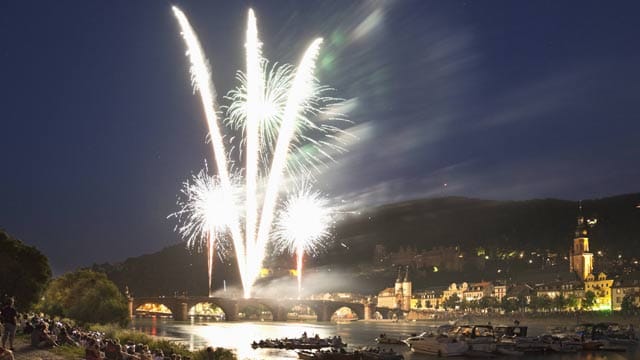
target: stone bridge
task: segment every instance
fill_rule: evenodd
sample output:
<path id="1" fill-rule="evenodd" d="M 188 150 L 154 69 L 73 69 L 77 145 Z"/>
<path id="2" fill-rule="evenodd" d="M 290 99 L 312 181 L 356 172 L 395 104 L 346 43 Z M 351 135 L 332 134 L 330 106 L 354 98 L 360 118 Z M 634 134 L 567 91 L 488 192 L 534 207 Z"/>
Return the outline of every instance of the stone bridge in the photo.
<path id="1" fill-rule="evenodd" d="M 187 320 L 189 316 L 189 309 L 200 303 L 209 303 L 218 306 L 225 314 L 226 321 L 237 321 L 239 312 L 250 305 L 256 307 L 261 305 L 270 311 L 274 321 L 287 321 L 287 315 L 294 306 L 301 305 L 308 306 L 315 312 L 318 321 L 330 321 L 333 314 L 340 308 L 345 307 L 351 309 L 360 319 L 369 320 L 373 309 L 369 304 L 324 300 L 269 299 L 263 298 L 239 299 L 201 296 L 195 297 L 177 296 L 179 297 L 149 297 L 129 298 L 129 315 L 133 316 L 137 308 L 147 303 L 163 305 L 170 309 L 175 320 Z"/>

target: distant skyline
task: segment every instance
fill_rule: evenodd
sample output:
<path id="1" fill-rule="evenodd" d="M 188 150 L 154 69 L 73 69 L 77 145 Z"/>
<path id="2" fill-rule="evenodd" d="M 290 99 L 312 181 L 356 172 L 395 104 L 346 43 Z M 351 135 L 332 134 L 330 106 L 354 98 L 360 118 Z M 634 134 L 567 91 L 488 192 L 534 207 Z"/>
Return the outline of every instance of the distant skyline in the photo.
<path id="1" fill-rule="evenodd" d="M 321 82 L 336 89 L 334 95 L 345 99 L 352 139 L 343 153 L 319 175 L 317 186 L 334 200 L 353 209 L 416 198 L 450 196 L 519 200 L 532 198 L 589 199 L 640 191 L 640 87 L 639 2 L 625 1 L 609 4 L 593 1 L 538 2 L 474 1 L 185 1 L 118 1 L 104 2 L 59 2 L 25 1 L 5 3 L 0 13 L 2 126 L 0 152 L 3 174 L 0 191 L 0 227 L 47 254 L 56 274 L 93 263 L 112 262 L 155 251 L 180 240 L 168 215 L 177 210 L 176 199 L 182 183 L 212 159 L 198 97 L 193 94 L 183 45 L 170 6 L 179 5 L 195 27 L 210 62 L 220 105 L 224 94 L 236 86 L 235 71 L 244 69 L 244 29 L 248 7 L 254 7 L 266 57 L 273 61 L 295 63 L 312 37 L 325 37 L 317 71 Z"/>

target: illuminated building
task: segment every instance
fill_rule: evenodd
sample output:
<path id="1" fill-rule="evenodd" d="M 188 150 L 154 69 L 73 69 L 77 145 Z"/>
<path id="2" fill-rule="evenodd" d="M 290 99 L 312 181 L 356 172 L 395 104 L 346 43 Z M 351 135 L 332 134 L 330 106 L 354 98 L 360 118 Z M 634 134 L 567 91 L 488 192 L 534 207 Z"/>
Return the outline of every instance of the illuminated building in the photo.
<path id="1" fill-rule="evenodd" d="M 582 215 L 577 218 L 577 227 L 575 232 L 575 236 L 573 240 L 573 245 L 570 251 L 570 271 L 575 272 L 583 281 L 593 272 L 593 254 L 589 252 L 589 242 L 587 226 Z"/>
<path id="2" fill-rule="evenodd" d="M 585 280 L 585 295 L 589 290 L 595 294 L 595 303 L 592 308 L 592 310 L 612 310 L 612 293 L 613 279 L 607 279 L 606 274 L 600 272 L 596 278 L 593 274 L 589 274 Z"/>
<path id="3" fill-rule="evenodd" d="M 612 290 L 612 309 L 616 311 L 622 310 L 623 301 L 625 296 L 630 296 L 633 305 L 637 307 L 640 306 L 640 273 L 636 272 L 635 273 L 627 274 L 615 280 Z"/>
<path id="4" fill-rule="evenodd" d="M 412 284 L 410 280 L 409 281 L 408 266 L 405 271 L 404 278 L 402 275 L 402 268 L 399 268 L 398 275 L 394 288 L 386 288 L 378 294 L 377 305 L 379 307 L 383 307 L 393 309 L 398 309 L 404 311 L 409 311 L 411 307 L 412 289 Z"/>
<path id="5" fill-rule="evenodd" d="M 468 283 L 466 282 L 461 283 L 463 284 L 457 285 L 456 283 L 452 283 L 443 293 L 443 300 L 445 300 L 449 298 L 453 295 L 455 294 L 459 299 L 464 299 L 464 293 L 467 291 L 468 287 Z"/>

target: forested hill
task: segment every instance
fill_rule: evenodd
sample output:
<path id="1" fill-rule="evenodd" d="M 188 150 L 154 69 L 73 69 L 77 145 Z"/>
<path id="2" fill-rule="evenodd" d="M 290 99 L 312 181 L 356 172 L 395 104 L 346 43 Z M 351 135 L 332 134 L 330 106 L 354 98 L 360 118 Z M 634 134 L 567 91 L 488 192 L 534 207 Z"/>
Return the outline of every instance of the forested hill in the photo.
<path id="1" fill-rule="evenodd" d="M 334 236 L 326 252 L 311 260 L 307 266 L 331 265 L 341 267 L 351 266 L 357 263 L 364 265 L 371 264 L 375 244 L 382 244 L 390 251 L 395 251 L 402 247 L 410 246 L 419 249 L 429 249 L 436 246 L 458 246 L 465 252 L 482 246 L 487 249 L 548 249 L 563 254 L 568 252 L 579 212 L 577 202 L 550 199 L 521 201 L 497 201 L 473 199 L 458 197 L 417 200 L 387 205 L 363 211 L 358 215 L 350 215 L 337 224 Z M 93 268 L 105 271 L 112 280 L 122 287 L 126 285 L 139 295 L 170 295 L 177 289 L 184 289 L 193 294 L 202 292 L 202 284 L 206 283 L 206 262 L 203 254 L 191 255 L 182 243 L 152 254 L 128 259 L 122 263 L 97 265 Z M 640 193 L 582 201 L 582 214 L 587 218 L 598 218 L 598 224 L 591 229 L 591 251 L 621 252 L 628 256 L 640 256 L 640 208 L 635 207 L 640 203 Z M 233 259 L 227 259 L 227 265 L 218 260 L 214 274 L 214 284 L 220 284 L 224 280 L 229 284 L 238 282 Z M 279 263 L 286 267 L 289 257 L 281 257 Z"/>
<path id="2" fill-rule="evenodd" d="M 497 201 L 452 197 L 403 202 L 371 209 L 340 224 L 336 230 L 336 239 L 356 249 L 371 252 L 373 244 L 384 244 L 391 252 L 402 246 L 414 246 L 419 249 L 428 249 L 435 246 L 459 246 L 463 249 L 472 249 L 477 247 L 494 248 L 550 249 L 560 252 L 567 252 L 576 226 L 576 219 L 579 214 L 579 202 L 550 199 L 519 201 Z M 590 230 L 592 248 L 610 251 L 622 251 L 629 255 L 640 255 L 640 208 L 635 207 L 640 203 L 640 194 L 630 194 L 600 199 L 582 201 L 582 214 L 587 218 L 598 218 L 598 224 Z"/>

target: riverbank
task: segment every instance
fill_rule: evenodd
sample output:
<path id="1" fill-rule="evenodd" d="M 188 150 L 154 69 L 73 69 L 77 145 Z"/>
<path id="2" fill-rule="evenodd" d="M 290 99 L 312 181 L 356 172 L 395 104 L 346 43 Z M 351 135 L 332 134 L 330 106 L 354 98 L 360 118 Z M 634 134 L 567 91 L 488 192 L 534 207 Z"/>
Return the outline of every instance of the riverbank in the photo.
<path id="1" fill-rule="evenodd" d="M 14 343 L 14 354 L 15 360 L 77 360 L 77 357 L 67 357 L 59 355 L 49 350 L 39 349 L 32 347 L 29 340 L 21 336 L 16 336 Z"/>

